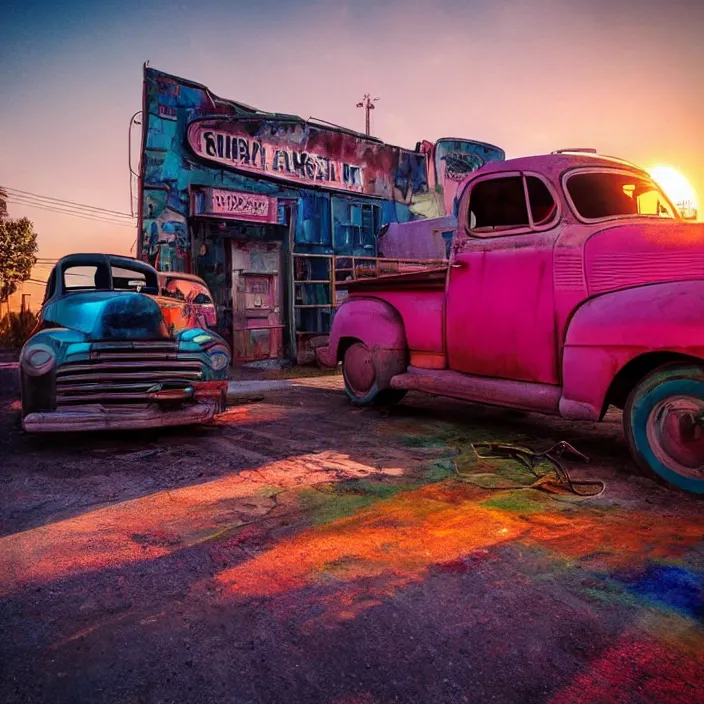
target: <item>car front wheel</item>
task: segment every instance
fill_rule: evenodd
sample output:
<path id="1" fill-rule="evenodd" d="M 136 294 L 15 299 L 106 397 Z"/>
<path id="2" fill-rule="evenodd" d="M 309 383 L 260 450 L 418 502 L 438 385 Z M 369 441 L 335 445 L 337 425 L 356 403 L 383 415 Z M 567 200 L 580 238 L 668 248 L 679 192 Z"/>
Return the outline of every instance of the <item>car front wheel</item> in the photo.
<path id="1" fill-rule="evenodd" d="M 625 435 L 632 454 L 638 466 L 645 474 L 694 494 L 704 494 L 704 367 L 689 365 L 669 365 L 656 370 L 644 378 L 632 391 L 627 401 L 623 415 Z"/>

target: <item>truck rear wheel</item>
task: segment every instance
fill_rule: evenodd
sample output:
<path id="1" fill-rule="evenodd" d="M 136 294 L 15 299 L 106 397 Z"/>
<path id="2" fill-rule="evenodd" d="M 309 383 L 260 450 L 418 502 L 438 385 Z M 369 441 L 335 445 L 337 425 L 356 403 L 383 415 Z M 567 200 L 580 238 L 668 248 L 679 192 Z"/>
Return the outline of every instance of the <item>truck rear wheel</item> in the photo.
<path id="1" fill-rule="evenodd" d="M 704 494 L 704 368 L 691 365 L 669 365 L 657 369 L 647 376 L 633 389 L 625 405 L 623 419 L 626 438 L 633 457 L 639 467 L 645 474 L 694 494 Z"/>
<path id="2" fill-rule="evenodd" d="M 403 354 L 399 351 L 395 356 L 393 352 L 375 353 L 363 343 L 358 341 L 349 346 L 344 353 L 342 367 L 346 393 L 353 404 L 362 406 L 371 405 L 392 405 L 400 401 L 406 394 L 405 390 L 392 389 L 389 385 L 392 376 L 403 371 Z"/>

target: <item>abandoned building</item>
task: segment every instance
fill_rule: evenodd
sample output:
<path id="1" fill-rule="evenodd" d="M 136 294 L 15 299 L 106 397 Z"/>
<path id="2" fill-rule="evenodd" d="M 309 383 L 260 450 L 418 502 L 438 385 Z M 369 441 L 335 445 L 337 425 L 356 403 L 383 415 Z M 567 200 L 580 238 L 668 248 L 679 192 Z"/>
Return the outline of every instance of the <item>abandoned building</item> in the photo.
<path id="1" fill-rule="evenodd" d="M 344 296 L 343 281 L 379 268 L 378 235 L 384 225 L 451 215 L 458 181 L 487 161 L 506 158 L 500 148 L 472 140 L 452 138 L 418 142 L 413 151 L 390 145 L 367 135 L 311 119 L 261 111 L 237 102 L 219 98 L 203 86 L 144 66 L 141 164 L 140 168 L 138 256 L 162 270 L 195 273 L 207 282 L 218 310 L 219 331 L 232 346 L 234 362 L 307 357 L 310 339 L 327 333 L 336 306 Z"/>

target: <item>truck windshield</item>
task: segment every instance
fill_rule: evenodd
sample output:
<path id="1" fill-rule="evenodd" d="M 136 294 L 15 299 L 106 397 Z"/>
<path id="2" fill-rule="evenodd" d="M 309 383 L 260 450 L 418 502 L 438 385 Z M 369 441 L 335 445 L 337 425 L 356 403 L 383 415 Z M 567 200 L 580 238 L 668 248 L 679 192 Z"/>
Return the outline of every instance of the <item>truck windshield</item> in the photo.
<path id="1" fill-rule="evenodd" d="M 633 216 L 638 217 L 644 216 L 677 219 L 674 209 L 657 185 L 650 179 L 633 174 L 611 171 L 591 172 L 577 173 L 569 177 L 566 183 L 566 188 L 577 212 L 582 218 L 591 220 L 605 218 Z"/>

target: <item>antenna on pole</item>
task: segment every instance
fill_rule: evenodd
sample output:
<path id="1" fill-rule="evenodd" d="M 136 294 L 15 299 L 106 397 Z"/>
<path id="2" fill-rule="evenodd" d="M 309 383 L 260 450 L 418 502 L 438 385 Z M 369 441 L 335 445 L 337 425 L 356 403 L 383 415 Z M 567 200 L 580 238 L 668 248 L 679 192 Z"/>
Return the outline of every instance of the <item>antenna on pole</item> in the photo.
<path id="1" fill-rule="evenodd" d="M 379 100 L 379 97 L 371 98 L 371 94 L 365 94 L 363 100 L 356 105 L 357 108 L 365 108 L 365 133 L 367 136 L 371 136 L 370 121 L 370 111 L 376 108 L 373 103 Z"/>

